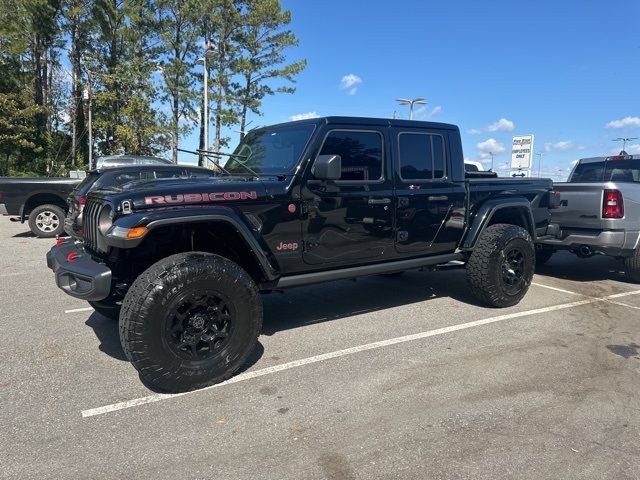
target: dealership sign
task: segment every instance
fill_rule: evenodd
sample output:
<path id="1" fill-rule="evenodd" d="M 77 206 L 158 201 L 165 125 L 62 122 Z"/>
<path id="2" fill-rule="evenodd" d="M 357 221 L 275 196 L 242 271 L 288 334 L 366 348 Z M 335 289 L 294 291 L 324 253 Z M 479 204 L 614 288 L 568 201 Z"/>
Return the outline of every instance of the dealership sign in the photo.
<path id="1" fill-rule="evenodd" d="M 531 168 L 534 142 L 534 135 L 522 135 L 520 136 L 514 136 L 512 140 L 511 169 L 527 169 Z"/>

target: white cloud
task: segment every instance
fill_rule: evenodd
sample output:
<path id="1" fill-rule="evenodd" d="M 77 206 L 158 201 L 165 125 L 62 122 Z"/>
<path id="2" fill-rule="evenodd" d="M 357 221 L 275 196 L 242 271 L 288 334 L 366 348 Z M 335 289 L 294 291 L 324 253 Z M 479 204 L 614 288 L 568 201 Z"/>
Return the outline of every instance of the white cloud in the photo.
<path id="1" fill-rule="evenodd" d="M 559 151 L 561 152 L 568 151 L 575 148 L 575 146 L 572 141 L 561 141 L 554 143 L 545 143 L 544 147 L 546 152 Z"/>
<path id="2" fill-rule="evenodd" d="M 482 130 L 476 129 L 469 129 L 468 131 L 467 129 L 467 134 L 472 135 L 478 135 L 482 133 Z"/>
<path id="3" fill-rule="evenodd" d="M 348 95 L 355 95 L 358 89 L 358 85 L 362 84 L 362 79 L 358 76 L 354 74 L 350 73 L 350 74 L 343 76 L 340 83 L 340 89 L 347 90 Z"/>
<path id="4" fill-rule="evenodd" d="M 301 113 L 299 114 L 293 115 L 289 118 L 293 121 L 303 120 L 307 119 L 318 118 L 319 116 L 316 111 L 312 111 L 312 112 Z"/>
<path id="5" fill-rule="evenodd" d="M 478 143 L 476 147 L 479 153 L 479 158 L 484 159 L 490 158 L 490 152 L 495 155 L 500 154 L 505 152 L 505 148 L 504 145 L 498 142 L 494 138 L 490 138 L 485 141 Z"/>
<path id="6" fill-rule="evenodd" d="M 634 116 L 635 117 L 627 116 L 626 118 L 611 121 L 606 124 L 606 128 L 619 129 L 630 127 L 640 127 L 640 117 Z"/>
<path id="7" fill-rule="evenodd" d="M 486 127 L 487 131 L 492 132 L 505 132 L 514 130 L 514 123 L 506 118 L 501 118 L 496 122 Z"/>
<path id="8" fill-rule="evenodd" d="M 635 155 L 640 154 L 640 144 L 631 144 L 626 146 L 626 151 L 628 154 Z"/>
<path id="9" fill-rule="evenodd" d="M 435 107 L 434 107 L 430 114 L 432 116 L 436 115 L 442 111 L 442 107 L 439 105 Z"/>

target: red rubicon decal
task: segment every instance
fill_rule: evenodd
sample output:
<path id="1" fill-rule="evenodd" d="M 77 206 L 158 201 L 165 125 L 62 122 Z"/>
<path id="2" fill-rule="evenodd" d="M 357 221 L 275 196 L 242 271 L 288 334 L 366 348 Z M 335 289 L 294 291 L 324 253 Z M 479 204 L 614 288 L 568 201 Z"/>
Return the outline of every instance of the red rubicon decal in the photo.
<path id="1" fill-rule="evenodd" d="M 257 192 L 255 191 L 246 192 L 245 190 L 240 192 L 225 192 L 203 193 L 193 193 L 170 195 L 158 195 L 145 197 L 145 204 L 149 205 L 154 204 L 172 204 L 187 203 L 210 202 L 244 200 L 250 199 L 255 200 L 258 198 Z"/>

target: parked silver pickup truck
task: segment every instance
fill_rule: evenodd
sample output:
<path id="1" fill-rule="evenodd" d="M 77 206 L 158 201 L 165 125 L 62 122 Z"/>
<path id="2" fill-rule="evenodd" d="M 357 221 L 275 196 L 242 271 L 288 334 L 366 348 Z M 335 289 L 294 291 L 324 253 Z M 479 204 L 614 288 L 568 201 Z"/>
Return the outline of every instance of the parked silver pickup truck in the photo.
<path id="1" fill-rule="evenodd" d="M 546 239 L 537 247 L 537 263 L 541 264 L 547 261 L 556 249 L 568 249 L 584 259 L 598 253 L 623 259 L 627 276 L 631 281 L 640 282 L 640 155 L 627 155 L 622 152 L 617 156 L 585 158 L 578 161 L 570 175 L 567 183 L 554 183 L 554 189 L 560 194 L 559 208 L 552 210 L 552 223 L 559 224 L 560 232 L 556 238 Z"/>

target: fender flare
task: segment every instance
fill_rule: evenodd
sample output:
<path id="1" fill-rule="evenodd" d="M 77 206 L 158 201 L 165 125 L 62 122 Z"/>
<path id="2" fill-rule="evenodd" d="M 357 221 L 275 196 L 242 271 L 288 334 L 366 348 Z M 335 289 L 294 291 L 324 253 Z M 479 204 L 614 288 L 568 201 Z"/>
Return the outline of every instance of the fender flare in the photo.
<path id="1" fill-rule="evenodd" d="M 462 240 L 460 248 L 464 250 L 473 248 L 478 238 L 484 229 L 490 224 L 491 220 L 497 212 L 507 209 L 517 210 L 523 215 L 523 219 L 526 225 L 526 229 L 534 240 L 536 239 L 535 223 L 531 207 L 531 203 L 525 197 L 511 197 L 502 199 L 498 198 L 485 201 L 478 209 Z"/>
<path id="2" fill-rule="evenodd" d="M 144 226 L 148 228 L 150 232 L 158 228 L 165 226 L 208 222 L 225 223 L 232 226 L 240 235 L 257 261 L 266 279 L 272 281 L 279 277 L 277 269 L 271 264 L 259 242 L 248 227 L 236 214 L 232 209 L 224 207 L 216 207 L 204 209 L 200 208 L 196 211 L 187 209 L 165 209 L 147 214 L 143 212 L 122 216 L 113 222 L 113 226 L 128 228 Z M 110 236 L 106 236 L 106 242 L 109 246 L 126 249 L 134 248 L 141 244 L 148 234 L 143 237 L 135 239 L 123 239 Z"/>

